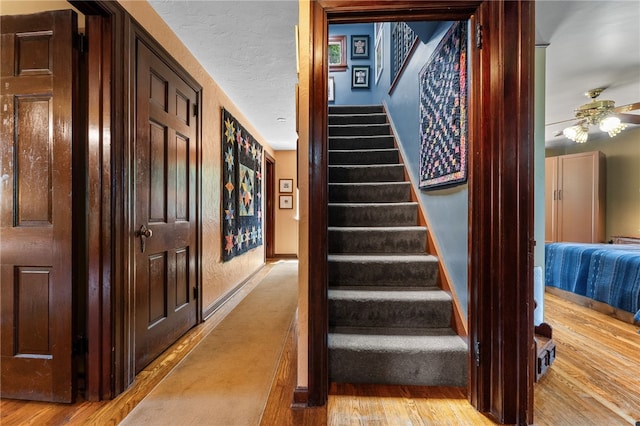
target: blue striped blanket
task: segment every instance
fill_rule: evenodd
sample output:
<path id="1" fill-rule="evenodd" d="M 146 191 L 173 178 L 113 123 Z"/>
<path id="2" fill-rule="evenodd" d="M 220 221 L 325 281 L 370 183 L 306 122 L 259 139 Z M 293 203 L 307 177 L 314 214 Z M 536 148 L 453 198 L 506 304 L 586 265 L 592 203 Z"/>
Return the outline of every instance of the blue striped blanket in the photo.
<path id="1" fill-rule="evenodd" d="M 592 244 L 567 243 L 550 243 L 545 245 L 545 284 L 578 294 L 602 302 L 619 309 L 633 313 L 636 321 L 640 321 L 640 246 L 634 245 Z"/>

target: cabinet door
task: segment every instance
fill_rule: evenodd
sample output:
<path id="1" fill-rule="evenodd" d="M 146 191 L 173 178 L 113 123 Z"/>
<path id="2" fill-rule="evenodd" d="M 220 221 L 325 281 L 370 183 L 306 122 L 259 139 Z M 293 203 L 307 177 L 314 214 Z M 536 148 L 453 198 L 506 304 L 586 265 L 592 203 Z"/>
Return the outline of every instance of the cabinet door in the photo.
<path id="1" fill-rule="evenodd" d="M 545 242 L 553 242 L 557 241 L 557 195 L 558 193 L 557 186 L 558 172 L 557 174 L 558 162 L 557 157 L 549 157 L 545 159 Z"/>
<path id="2" fill-rule="evenodd" d="M 594 231 L 596 227 L 595 207 L 598 201 L 596 197 L 597 185 L 595 181 L 597 174 L 598 157 L 592 153 L 585 153 L 562 156 L 558 157 L 558 191 L 557 195 L 558 201 L 558 241 L 577 242 L 587 243 L 596 242 L 597 238 Z"/>

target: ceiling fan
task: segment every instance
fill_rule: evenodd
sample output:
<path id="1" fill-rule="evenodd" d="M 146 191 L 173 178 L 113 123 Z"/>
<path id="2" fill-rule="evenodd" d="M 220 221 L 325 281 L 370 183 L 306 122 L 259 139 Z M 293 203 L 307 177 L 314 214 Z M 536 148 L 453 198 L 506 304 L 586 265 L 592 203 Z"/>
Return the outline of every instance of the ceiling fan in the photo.
<path id="1" fill-rule="evenodd" d="M 558 132 L 555 136 L 563 135 L 573 141 L 580 143 L 586 142 L 588 138 L 589 127 L 593 125 L 598 127 L 602 131 L 608 133 L 610 137 L 614 137 L 619 133 L 626 128 L 628 124 L 640 124 L 640 115 L 628 114 L 627 112 L 640 109 L 640 102 L 625 105 L 616 107 L 614 101 L 610 100 L 597 100 L 598 97 L 606 88 L 596 88 L 586 92 L 585 95 L 591 99 L 590 102 L 580 106 L 574 110 L 575 114 L 574 118 L 553 123 L 546 124 L 553 125 L 565 122 L 578 120 L 575 124 L 564 129 Z"/>

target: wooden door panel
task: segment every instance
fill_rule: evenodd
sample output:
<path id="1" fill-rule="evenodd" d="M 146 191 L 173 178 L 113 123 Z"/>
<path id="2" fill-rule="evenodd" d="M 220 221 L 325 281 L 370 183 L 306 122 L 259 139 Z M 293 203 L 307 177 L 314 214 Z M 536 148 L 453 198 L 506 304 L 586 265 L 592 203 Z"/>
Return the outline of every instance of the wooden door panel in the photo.
<path id="1" fill-rule="evenodd" d="M 198 94 L 143 43 L 138 41 L 136 132 L 135 164 L 136 168 L 135 195 L 136 201 L 135 228 L 146 226 L 153 233 L 144 240 L 144 252 L 141 237 L 136 242 L 135 268 L 136 274 L 136 338 L 136 372 L 140 370 L 196 323 L 197 301 L 194 291 L 196 284 L 195 258 L 196 254 L 196 219 L 195 212 L 197 130 L 194 109 Z"/>
<path id="2" fill-rule="evenodd" d="M 72 49 L 72 38 L 76 31 L 76 17 L 73 11 L 57 11 L 29 15 L 1 17 L 2 39 L 1 92 L 2 136 L 1 150 L 0 225 L 2 240 L 0 247 L 2 304 L 1 309 L 1 397 L 61 402 L 71 402 L 73 397 L 72 338 L 72 172 L 71 167 L 73 144 L 72 126 L 76 56 Z"/>

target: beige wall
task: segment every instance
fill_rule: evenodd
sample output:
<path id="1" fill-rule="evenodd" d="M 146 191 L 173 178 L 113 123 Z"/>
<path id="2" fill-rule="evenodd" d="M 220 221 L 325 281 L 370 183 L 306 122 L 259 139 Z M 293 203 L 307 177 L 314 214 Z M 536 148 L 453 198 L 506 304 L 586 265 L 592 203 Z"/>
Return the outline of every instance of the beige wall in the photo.
<path id="1" fill-rule="evenodd" d="M 546 156 L 551 156 L 593 151 L 600 151 L 606 155 L 606 188 L 605 237 L 608 241 L 614 235 L 635 236 L 640 236 L 640 127 L 632 129 L 627 129 L 614 138 L 607 137 L 582 144 L 573 144 L 563 148 L 547 150 Z"/>
<path id="2" fill-rule="evenodd" d="M 275 151 L 275 174 L 276 198 L 275 202 L 276 206 L 275 213 L 275 236 L 274 253 L 277 255 L 297 255 L 298 248 L 297 193 L 297 155 L 297 151 L 286 150 L 286 151 Z M 279 209 L 279 195 L 293 195 L 293 209 Z M 293 179 L 293 193 L 280 193 L 279 188 L 279 183 L 280 179 Z"/>
<path id="3" fill-rule="evenodd" d="M 9 15 L 26 14 L 52 10 L 58 10 L 73 9 L 78 15 L 78 29 L 82 32 L 85 26 L 85 17 L 74 7 L 65 0 L 2 0 L 0 3 L 0 15 Z"/>
<path id="4" fill-rule="evenodd" d="M 203 137 L 202 144 L 203 196 L 202 203 L 203 219 L 203 254 L 202 258 L 203 278 L 203 306 L 205 310 L 245 279 L 264 263 L 264 245 L 224 263 L 221 260 L 221 133 L 221 107 L 227 109 L 265 148 L 273 157 L 274 153 L 259 133 L 229 99 L 212 78 L 146 1 L 132 1 L 120 0 L 119 2 L 167 51 L 179 63 L 203 86 Z"/>
<path id="5" fill-rule="evenodd" d="M 202 163 L 203 195 L 202 205 L 203 217 L 203 249 L 202 264 L 203 281 L 202 298 L 205 311 L 264 264 L 264 245 L 223 264 L 221 260 L 221 157 L 221 107 L 227 108 L 241 123 L 265 148 L 272 156 L 277 157 L 258 132 L 244 116 L 182 43 L 146 1 L 123 1 L 119 3 L 144 27 L 191 76 L 203 86 L 203 118 Z M 70 9 L 70 4 L 65 1 L 10 1 L 2 0 L 0 4 L 0 14 L 17 14 L 32 13 L 45 10 Z M 294 160 L 288 160 L 281 163 L 287 163 Z M 278 238 L 276 233 L 276 248 Z"/>

